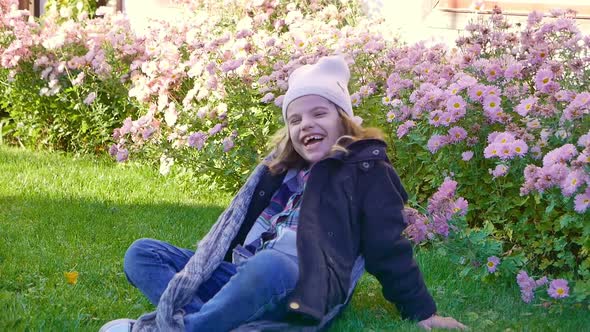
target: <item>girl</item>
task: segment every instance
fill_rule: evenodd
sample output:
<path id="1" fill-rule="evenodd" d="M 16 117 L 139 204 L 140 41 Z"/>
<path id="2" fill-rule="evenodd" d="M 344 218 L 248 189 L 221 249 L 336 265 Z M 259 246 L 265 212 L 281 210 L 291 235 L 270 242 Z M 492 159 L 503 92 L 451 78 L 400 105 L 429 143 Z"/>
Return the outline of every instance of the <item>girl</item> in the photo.
<path id="1" fill-rule="evenodd" d="M 350 75 L 346 62 L 340 56 L 322 57 L 316 64 L 299 67 L 289 76 L 289 87 L 283 102 L 282 111 L 286 126 L 278 135 L 275 151 L 257 167 L 210 231 L 199 243 L 195 252 L 152 239 L 142 239 L 133 243 L 125 255 L 124 269 L 130 283 L 139 289 L 157 307 L 157 311 L 145 315 L 136 320 L 116 320 L 104 326 L 102 331 L 128 330 L 141 331 L 318 330 L 325 329 L 350 300 L 357 282 L 365 269 L 380 281 L 385 299 L 396 304 L 403 318 L 415 320 L 421 327 L 465 328 L 453 318 L 437 316 L 435 304 L 414 261 L 410 242 L 401 235 L 405 227 L 403 211 L 407 194 L 386 155 L 386 146 L 379 130 L 363 128 L 354 122 L 351 101 L 347 86 Z"/>

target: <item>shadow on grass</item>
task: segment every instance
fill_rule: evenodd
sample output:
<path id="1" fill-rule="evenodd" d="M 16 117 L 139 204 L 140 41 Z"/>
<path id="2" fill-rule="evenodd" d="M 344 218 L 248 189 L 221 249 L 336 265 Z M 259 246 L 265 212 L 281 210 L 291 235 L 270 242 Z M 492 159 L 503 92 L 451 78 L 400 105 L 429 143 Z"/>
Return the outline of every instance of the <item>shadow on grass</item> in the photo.
<path id="1" fill-rule="evenodd" d="M 126 250 L 134 240 L 145 237 L 154 238 L 169 242 L 177 246 L 194 249 L 196 243 L 208 230 L 223 210 L 221 206 L 196 206 L 162 203 L 151 204 L 122 203 L 66 197 L 59 199 L 44 198 L 24 193 L 20 195 L 0 197 L 0 330 L 96 330 L 104 321 L 123 316 L 135 317 L 154 308 L 128 283 L 123 273 L 122 262 Z M 64 276 L 66 271 L 78 271 L 80 275 L 76 285 L 68 284 Z"/>

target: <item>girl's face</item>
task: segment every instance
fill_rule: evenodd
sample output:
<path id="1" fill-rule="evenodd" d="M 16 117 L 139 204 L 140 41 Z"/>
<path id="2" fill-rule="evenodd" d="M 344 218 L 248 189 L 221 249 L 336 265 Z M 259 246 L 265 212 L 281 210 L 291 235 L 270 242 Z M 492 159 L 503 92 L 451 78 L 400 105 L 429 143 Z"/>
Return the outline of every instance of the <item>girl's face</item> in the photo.
<path id="1" fill-rule="evenodd" d="M 290 103 L 287 109 L 287 124 L 290 138 L 294 148 L 299 155 L 305 160 L 311 164 L 313 164 L 327 156 L 336 142 L 343 134 L 343 126 L 336 106 L 325 98 L 315 95 L 308 95 L 296 99 Z"/>

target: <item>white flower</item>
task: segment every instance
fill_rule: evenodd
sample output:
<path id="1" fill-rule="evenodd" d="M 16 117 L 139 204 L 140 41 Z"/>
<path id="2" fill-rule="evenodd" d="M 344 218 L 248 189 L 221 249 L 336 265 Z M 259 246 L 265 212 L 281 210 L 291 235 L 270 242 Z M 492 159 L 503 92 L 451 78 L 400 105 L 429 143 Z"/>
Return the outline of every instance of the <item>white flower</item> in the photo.
<path id="1" fill-rule="evenodd" d="M 159 170 L 160 174 L 165 176 L 168 174 L 169 174 L 171 167 L 174 163 L 174 159 L 170 157 L 167 157 L 164 153 L 160 158 L 160 166 Z"/>

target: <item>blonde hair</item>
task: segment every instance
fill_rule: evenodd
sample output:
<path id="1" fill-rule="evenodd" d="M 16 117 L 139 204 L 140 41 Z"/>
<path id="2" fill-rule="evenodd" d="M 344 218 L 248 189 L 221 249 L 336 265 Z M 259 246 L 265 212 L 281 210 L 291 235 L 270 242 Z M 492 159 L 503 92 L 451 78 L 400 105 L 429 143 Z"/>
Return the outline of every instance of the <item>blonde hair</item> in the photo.
<path id="1" fill-rule="evenodd" d="M 286 171 L 291 168 L 303 168 L 307 163 L 296 151 L 289 136 L 288 127 L 287 125 L 277 131 L 269 143 L 274 149 L 272 159 L 265 162 L 272 174 L 279 174 Z M 385 136 L 381 129 L 371 127 L 365 128 L 355 122 L 340 108 L 336 107 L 338 112 L 344 134 L 336 142 L 331 148 L 330 155 L 338 151 L 348 153 L 347 146 L 356 141 L 364 139 L 377 139 L 384 140 Z"/>

